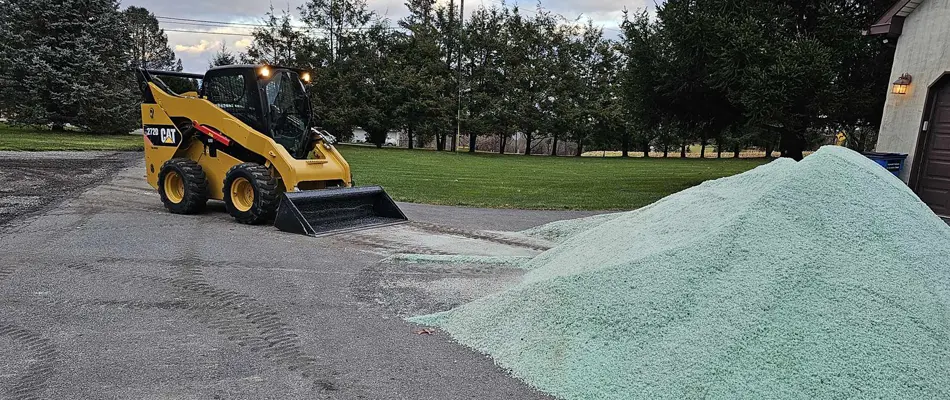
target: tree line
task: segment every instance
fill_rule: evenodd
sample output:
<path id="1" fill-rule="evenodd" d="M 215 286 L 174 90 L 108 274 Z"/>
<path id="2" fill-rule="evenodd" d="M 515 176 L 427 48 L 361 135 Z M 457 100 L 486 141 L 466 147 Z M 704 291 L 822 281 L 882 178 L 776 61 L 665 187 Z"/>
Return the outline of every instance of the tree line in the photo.
<path id="1" fill-rule="evenodd" d="M 463 13 L 455 1 L 407 0 L 407 16 L 393 21 L 370 10 L 365 0 L 310 0 L 296 10 L 269 11 L 254 30 L 251 46 L 238 55 L 222 47 L 209 64 L 264 63 L 301 67 L 314 71 L 310 91 L 317 124 L 339 137 L 351 137 L 354 127 L 363 127 L 372 142 L 382 145 L 389 131 L 404 131 L 410 147 L 433 145 L 438 151 L 452 148 L 457 134 L 467 139 L 469 152 L 477 149 L 479 138 L 495 138 L 496 151 L 504 152 L 508 140 L 518 133 L 528 141 L 523 153 L 530 154 L 544 141 L 555 155 L 559 144 L 569 144 L 577 155 L 592 149 L 622 150 L 622 154 L 658 152 L 685 154 L 691 144 L 737 157 L 742 149 L 754 147 L 796 158 L 832 133 L 846 132 L 850 146 L 865 150 L 874 144 L 887 86 L 893 48 L 862 32 L 890 5 L 888 0 L 804 0 L 796 2 L 749 0 L 668 0 L 649 15 L 645 10 L 624 11 L 618 30 L 605 30 L 589 20 L 571 19 L 538 6 L 531 8 L 494 4 Z M 121 131 L 137 124 L 137 94 L 127 67 L 137 65 L 160 69 L 182 69 L 154 15 L 139 6 L 120 11 L 115 0 L 55 0 L 0 0 L 0 113 L 11 121 L 60 127 L 66 124 L 98 131 Z"/>
<path id="2" fill-rule="evenodd" d="M 102 133 L 127 133 L 140 126 L 140 96 L 131 67 L 182 71 L 181 59 L 177 59 L 154 15 L 144 8 L 133 6 L 121 11 L 117 0 L 0 0 L 0 115 L 12 124 L 49 126 L 54 130 L 62 130 L 68 127 Z M 184 91 L 190 83 L 183 80 L 169 83 Z"/>

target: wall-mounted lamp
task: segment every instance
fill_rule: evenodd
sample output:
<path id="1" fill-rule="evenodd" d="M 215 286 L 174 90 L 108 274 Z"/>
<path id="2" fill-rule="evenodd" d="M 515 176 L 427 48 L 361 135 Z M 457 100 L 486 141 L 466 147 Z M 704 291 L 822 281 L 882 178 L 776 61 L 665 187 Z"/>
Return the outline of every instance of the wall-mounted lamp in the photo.
<path id="1" fill-rule="evenodd" d="M 912 76 L 906 73 L 902 75 L 895 81 L 893 83 L 892 93 L 902 95 L 907 93 L 910 85 L 912 81 Z"/>

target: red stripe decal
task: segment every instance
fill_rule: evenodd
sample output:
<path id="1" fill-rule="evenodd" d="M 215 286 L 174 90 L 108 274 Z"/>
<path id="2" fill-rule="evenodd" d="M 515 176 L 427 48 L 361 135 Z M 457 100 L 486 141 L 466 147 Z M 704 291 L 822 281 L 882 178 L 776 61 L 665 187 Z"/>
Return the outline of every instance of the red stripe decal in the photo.
<path id="1" fill-rule="evenodd" d="M 197 121 L 193 121 L 193 126 L 199 131 L 211 137 L 216 141 L 226 146 L 230 145 L 231 139 L 214 129 L 210 127 L 203 125 L 197 123 Z"/>

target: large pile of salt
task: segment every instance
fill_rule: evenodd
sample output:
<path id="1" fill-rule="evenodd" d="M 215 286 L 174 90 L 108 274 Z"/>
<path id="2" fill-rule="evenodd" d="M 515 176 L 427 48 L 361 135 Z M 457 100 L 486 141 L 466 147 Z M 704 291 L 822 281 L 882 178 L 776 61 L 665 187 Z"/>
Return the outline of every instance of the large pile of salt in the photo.
<path id="1" fill-rule="evenodd" d="M 640 210 L 599 219 L 534 231 L 564 239 L 561 244 L 530 261 L 524 281 L 515 287 L 446 312 L 411 319 L 416 322 L 441 327 L 460 342 L 492 356 L 498 364 L 537 388 L 566 399 L 693 398 L 950 398 L 950 229 L 900 181 L 861 155 L 842 148 L 826 147 L 798 163 L 782 159 L 737 176 L 709 182 L 673 195 Z"/>

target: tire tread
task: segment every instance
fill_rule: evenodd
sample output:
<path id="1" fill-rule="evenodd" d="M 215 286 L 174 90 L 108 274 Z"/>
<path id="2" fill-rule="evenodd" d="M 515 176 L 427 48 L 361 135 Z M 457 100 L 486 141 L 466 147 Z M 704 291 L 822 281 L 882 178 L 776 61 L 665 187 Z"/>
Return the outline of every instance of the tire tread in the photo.
<path id="1" fill-rule="evenodd" d="M 162 165 L 159 176 L 158 189 L 162 201 L 165 207 L 169 212 L 177 214 L 194 214 L 202 212 L 206 206 L 208 198 L 207 178 L 201 166 L 193 160 L 185 158 L 174 158 L 167 161 Z M 181 175 L 185 186 L 184 197 L 180 203 L 174 203 L 169 200 L 164 192 L 164 180 L 167 173 L 172 168 Z"/>
<path id="2" fill-rule="evenodd" d="M 278 205 L 278 196 L 277 181 L 272 175 L 267 167 L 253 162 L 246 162 L 232 166 L 226 174 L 223 187 L 223 196 L 227 210 L 237 222 L 245 224 L 259 224 L 273 219 Z M 230 184 L 239 176 L 243 176 L 249 180 L 255 189 L 255 204 L 246 212 L 241 212 L 234 207 L 230 200 Z"/>

